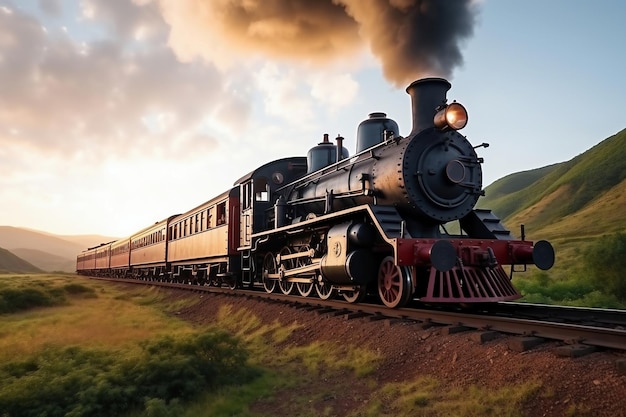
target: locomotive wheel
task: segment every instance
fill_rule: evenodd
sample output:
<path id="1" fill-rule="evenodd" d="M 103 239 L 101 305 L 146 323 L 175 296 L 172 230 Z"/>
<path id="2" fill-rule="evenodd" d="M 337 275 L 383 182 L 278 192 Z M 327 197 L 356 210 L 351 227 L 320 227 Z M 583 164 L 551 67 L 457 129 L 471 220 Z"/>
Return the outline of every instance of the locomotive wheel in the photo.
<path id="1" fill-rule="evenodd" d="M 330 297 L 334 295 L 335 292 L 331 285 L 326 283 L 322 284 L 318 283 L 315 287 L 317 293 L 320 299 L 325 300 L 329 299 Z"/>
<path id="2" fill-rule="evenodd" d="M 410 268 L 406 267 L 398 267 L 395 263 L 393 257 L 387 256 L 381 263 L 378 273 L 378 291 L 380 298 L 384 305 L 390 308 L 395 308 L 404 306 L 410 300 L 413 293 Z"/>
<path id="3" fill-rule="evenodd" d="M 345 300 L 350 303 L 356 303 L 361 302 L 364 298 L 366 294 L 366 287 L 364 286 L 358 286 L 357 288 L 356 286 L 354 291 L 342 291 L 342 294 Z"/>
<path id="4" fill-rule="evenodd" d="M 270 251 L 265 256 L 263 262 L 263 274 L 273 274 L 277 272 L 276 260 L 274 256 Z M 275 291 L 276 285 L 276 280 L 267 278 L 266 276 L 262 278 L 264 288 L 265 288 L 266 292 L 271 293 Z"/>
<path id="5" fill-rule="evenodd" d="M 233 276 L 228 277 L 226 281 L 229 289 L 234 290 L 237 288 L 238 288 L 238 279 L 236 275 L 231 275 Z"/>
<path id="6" fill-rule="evenodd" d="M 294 287 L 294 283 L 287 281 L 281 278 L 278 283 L 281 290 L 283 294 L 288 295 L 292 292 Z M 281 264 L 284 265 L 285 269 L 293 269 L 293 260 L 288 260 L 286 261 L 281 261 Z M 289 247 L 285 246 L 280 250 L 280 255 L 288 255 L 292 253 Z"/>
<path id="7" fill-rule="evenodd" d="M 296 283 L 297 290 L 302 297 L 308 297 L 312 293 L 314 284 L 312 283 Z M 307 265 L 311 263 L 311 259 L 307 257 L 308 258 L 297 258 L 297 265 L 298 267 Z M 300 249 L 300 252 L 308 252 L 310 248 L 307 244 Z"/>
<path id="8" fill-rule="evenodd" d="M 296 284 L 298 292 L 302 297 L 308 297 L 312 292 L 313 288 L 313 284 L 311 283 L 298 283 Z"/>

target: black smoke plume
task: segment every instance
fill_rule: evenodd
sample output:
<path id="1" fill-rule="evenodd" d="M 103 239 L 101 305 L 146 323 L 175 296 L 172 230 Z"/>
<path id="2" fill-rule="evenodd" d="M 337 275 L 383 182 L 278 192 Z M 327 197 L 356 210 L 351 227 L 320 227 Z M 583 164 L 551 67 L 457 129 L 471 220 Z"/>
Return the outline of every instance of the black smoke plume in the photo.
<path id="1" fill-rule="evenodd" d="M 203 31 L 213 33 L 205 48 L 211 48 L 210 43 L 218 39 L 244 53 L 249 52 L 277 58 L 322 63 L 351 54 L 366 46 L 381 63 L 385 77 L 397 85 L 402 85 L 419 77 L 427 75 L 450 77 L 454 69 L 463 63 L 461 46 L 472 34 L 476 16 L 476 0 L 160 0 L 162 5 L 184 15 L 170 21 L 173 27 L 176 20 L 188 33 L 185 39 L 186 43 L 199 41 Z"/>

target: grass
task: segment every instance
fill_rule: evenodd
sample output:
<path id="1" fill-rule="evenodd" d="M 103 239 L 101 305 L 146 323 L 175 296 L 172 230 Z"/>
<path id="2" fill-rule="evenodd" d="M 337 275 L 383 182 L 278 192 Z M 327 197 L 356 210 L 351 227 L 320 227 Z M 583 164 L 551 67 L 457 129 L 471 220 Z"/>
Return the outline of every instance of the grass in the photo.
<path id="1" fill-rule="evenodd" d="M 0 376 L 4 383 L 0 391 L 0 410 L 7 416 L 99 416 L 118 415 L 135 408 L 142 408 L 147 411 L 151 405 L 189 400 L 208 389 L 241 381 L 244 377 L 256 375 L 254 370 L 246 367 L 247 354 L 238 346 L 239 342 L 223 331 L 211 330 L 178 338 L 162 337 L 140 344 L 141 350 L 135 354 L 123 351 L 74 347 L 46 347 L 41 351 L 18 361 L 14 360 L 0 367 Z"/>
<path id="2" fill-rule="evenodd" d="M 144 286 L 119 286 L 69 275 L 48 274 L 35 276 L 0 275 L 0 294 L 38 294 L 30 304 L 19 303 L 19 309 L 3 314 L 0 323 L 0 400 L 0 415 L 13 417 L 37 415 L 56 416 L 90 416 L 123 415 L 134 409 L 142 416 L 173 415 L 171 410 L 182 410 L 185 402 L 223 387 L 255 379 L 260 372 L 247 364 L 248 354 L 237 338 L 222 330 L 211 328 L 198 329 L 168 313 L 197 301 L 199 297 L 193 295 L 174 302 L 166 302 L 164 293 L 155 288 Z"/>
<path id="3" fill-rule="evenodd" d="M 31 309 L 3 315 L 0 324 L 0 375 L 4 382 L 0 390 L 0 415 L 21 416 L 28 413 L 8 413 L 2 409 L 14 400 L 43 407 L 60 399 L 75 401 L 64 405 L 64 414 L 46 409 L 46 415 L 118 415 L 131 417 L 260 416 L 278 415 L 337 416 L 339 401 L 327 400 L 338 398 L 353 402 L 350 416 L 517 416 L 524 403 L 538 394 L 541 381 L 489 390 L 472 385 L 462 388 L 449 387 L 435 377 L 421 377 L 379 386 L 375 371 L 384 362 L 379 351 L 362 346 L 319 340 L 306 344 L 294 344 L 289 338 L 304 327 L 296 321 L 285 326 L 279 322 L 265 323 L 251 310 L 225 305 L 219 310 L 214 327 L 197 328 L 176 318 L 174 312 L 197 301 L 200 297 L 196 294 L 169 302 L 158 289 L 144 286 L 128 287 L 66 275 L 0 276 L 0 288 L 28 288 L 28 281 L 36 288 L 61 291 L 66 299 L 62 304 Z M 211 369 L 217 357 L 221 371 Z M 101 408 L 98 398 L 114 408 Z M 581 409 L 577 405 L 570 415 L 580 415 Z M 116 408 L 120 403 L 129 406 Z"/>
<path id="4" fill-rule="evenodd" d="M 369 404 L 351 415 L 353 417 L 393 416 L 398 417 L 440 416 L 453 417 L 515 417 L 522 416 L 520 409 L 523 404 L 537 394 L 541 387 L 541 383 L 531 382 L 513 386 L 504 387 L 497 390 L 488 390 L 473 385 L 469 387 L 449 389 L 441 386 L 440 382 L 432 377 L 421 377 L 413 381 L 387 384 L 380 389 L 372 398 Z"/>
<path id="5" fill-rule="evenodd" d="M 64 302 L 41 306 L 2 316 L 0 324 L 0 361 L 17 355 L 35 352 L 47 345 L 77 345 L 89 347 L 122 347 L 130 343 L 165 334 L 185 334 L 192 331 L 191 325 L 167 317 L 167 311 L 160 311 L 152 307 L 164 298 L 156 288 L 139 286 L 124 290 L 107 283 L 90 280 L 69 275 L 39 275 L 32 279 L 27 276 L 0 276 L 0 289 L 24 290 L 29 289 L 44 292 L 63 292 L 67 297 Z M 85 289 L 78 290 L 79 285 Z M 28 287 L 29 279 L 32 287 Z"/>
<path id="6" fill-rule="evenodd" d="M 275 355 L 275 346 L 281 344 L 294 331 L 303 327 L 296 322 L 286 326 L 277 321 L 271 324 L 262 324 L 259 318 L 251 311 L 244 309 L 233 311 L 232 306 L 224 306 L 218 314 L 218 325 L 229 330 L 246 341 L 254 356 L 263 358 L 263 363 L 269 363 L 281 367 L 292 366 L 300 369 L 305 368 L 310 372 L 317 374 L 321 369 L 330 370 L 348 370 L 359 376 L 365 376 L 371 374 L 380 360 L 380 354 L 358 347 L 322 341 L 316 341 L 308 345 L 300 346 L 288 346 L 282 347 L 281 355 Z"/>
<path id="7" fill-rule="evenodd" d="M 548 271 L 541 271 L 532 267 L 528 272 L 514 275 L 513 284 L 524 297 L 519 301 L 526 302 L 588 307 L 626 309 L 625 285 L 621 280 L 624 261 L 626 255 L 623 234 L 612 234 L 604 236 L 598 236 L 593 239 L 585 238 L 560 239 L 553 242 L 557 256 L 557 261 L 554 268 Z M 600 255 L 604 255 L 606 259 L 599 257 Z"/>
<path id="8" fill-rule="evenodd" d="M 264 376 L 250 384 L 226 389 L 218 396 L 203 398 L 179 415 L 189 417 L 203 414 L 201 410 L 212 416 L 250 416 L 297 415 L 302 417 L 331 416 L 337 415 L 337 411 L 326 399 L 338 397 L 355 402 L 351 417 L 386 416 L 520 416 L 520 407 L 539 393 L 541 382 L 532 382 L 490 390 L 472 385 L 461 389 L 447 387 L 436 377 L 425 377 L 379 386 L 374 371 L 383 364 L 381 354 L 369 348 L 319 340 L 305 345 L 292 345 L 286 342 L 289 334 L 303 327 L 297 323 L 282 327 L 278 321 L 265 325 L 254 312 L 246 309 L 235 309 L 227 304 L 219 311 L 217 322 L 220 328 L 224 328 L 235 334 L 245 342 L 250 352 L 251 362 L 265 368 Z M 253 408 L 272 411 L 251 412 Z"/>

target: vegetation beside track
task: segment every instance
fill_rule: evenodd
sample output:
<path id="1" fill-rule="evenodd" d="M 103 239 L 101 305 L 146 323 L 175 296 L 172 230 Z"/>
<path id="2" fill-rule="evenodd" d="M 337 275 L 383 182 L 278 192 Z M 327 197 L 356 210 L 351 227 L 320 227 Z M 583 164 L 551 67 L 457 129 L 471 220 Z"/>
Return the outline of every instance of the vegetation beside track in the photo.
<path id="1" fill-rule="evenodd" d="M 142 287 L 122 290 L 113 285 L 82 279 L 80 284 L 74 276 L 45 275 L 41 276 L 0 276 L 0 293 L 6 306 L 0 327 L 0 344 L 3 354 L 0 358 L 0 415 L 9 417 L 28 416 L 100 416 L 123 415 L 133 411 L 146 415 L 156 415 L 165 405 L 171 411 L 200 394 L 256 378 L 261 372 L 247 364 L 248 353 L 238 339 L 226 331 L 213 328 L 197 329 L 165 313 L 180 304 L 162 304 L 163 296 L 153 289 Z"/>
<path id="2" fill-rule="evenodd" d="M 37 415 L 60 416 L 92 416 L 117 415 L 132 417 L 253 416 L 287 415 L 312 416 L 415 416 L 524 416 L 521 410 L 543 391 L 542 381 L 536 381 L 486 388 L 471 384 L 462 388 L 448 385 L 436 376 L 407 377 L 403 375 L 380 377 L 379 371 L 385 368 L 385 350 L 363 345 L 355 346 L 351 340 L 293 338 L 307 331 L 306 326 L 295 321 L 263 318 L 255 311 L 225 303 L 214 315 L 211 325 L 193 325 L 181 319 L 203 296 L 193 292 L 173 298 L 169 291 L 147 286 L 120 285 L 68 275 L 0 276 L 0 287 L 25 290 L 29 287 L 61 295 L 62 302 L 37 306 L 1 315 L 0 330 L 0 415 L 13 417 Z M 572 416 L 584 416 L 584 405 L 576 403 Z"/>
<path id="3" fill-rule="evenodd" d="M 576 248 L 566 243 L 562 244 L 563 250 L 558 253 L 557 263 L 575 265 L 576 267 L 567 268 L 567 274 L 562 271 L 541 271 L 535 270 L 531 273 L 515 274 L 513 283 L 524 297 L 521 301 L 535 303 L 588 307 L 626 309 L 626 280 L 624 274 L 626 270 L 626 233 L 615 233 L 598 237 L 591 242 L 577 242 Z"/>

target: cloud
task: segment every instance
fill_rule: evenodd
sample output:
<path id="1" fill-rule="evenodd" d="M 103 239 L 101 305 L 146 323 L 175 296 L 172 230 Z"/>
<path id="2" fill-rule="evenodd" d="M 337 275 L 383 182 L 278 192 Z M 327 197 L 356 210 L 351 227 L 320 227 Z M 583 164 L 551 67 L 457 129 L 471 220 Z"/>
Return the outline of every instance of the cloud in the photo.
<path id="1" fill-rule="evenodd" d="M 184 61 L 191 61 L 198 56 L 214 63 L 221 68 L 227 68 L 239 61 L 243 51 L 245 56 L 275 58 L 294 57 L 302 61 L 313 61 L 351 52 L 361 43 L 355 22 L 342 11 L 343 7 L 328 0 L 320 1 L 296 0 L 285 1 L 269 0 L 214 0 L 210 1 L 192 0 L 159 0 L 164 17 L 170 26 L 169 44 Z"/>
<path id="2" fill-rule="evenodd" d="M 168 215 L 199 202 L 193 190 L 198 181 L 180 181 L 181 166 L 187 178 L 208 178 L 212 169 L 225 169 L 229 162 L 214 151 L 229 146 L 228 135 L 248 125 L 251 114 L 251 76 L 245 71 L 232 71 L 225 75 L 209 62 L 181 63 L 166 43 L 167 27 L 156 4 L 114 0 L 90 0 L 77 4 L 48 1 L 27 7 L 8 3 L 0 8 L 0 180 L 0 201 L 9 202 L 0 208 L 0 222 L 59 232 L 105 228 L 104 233 L 123 234 L 121 219 L 116 220 L 115 208 L 121 203 L 140 208 L 148 202 L 162 200 L 164 187 L 176 188 L 181 194 L 150 209 L 155 217 Z M 229 186 L 232 180 L 220 178 L 208 182 L 206 189 Z M 145 210 L 137 210 L 128 221 L 142 217 L 146 220 Z M 107 224 L 105 219 L 113 219 L 114 224 Z"/>
<path id="3" fill-rule="evenodd" d="M 319 141 L 323 133 L 346 131 L 346 112 L 353 107 L 360 89 L 354 75 L 361 69 L 367 45 L 360 33 L 360 25 L 347 11 L 345 3 L 293 1 L 283 15 L 278 13 L 286 3 L 268 0 L 261 11 L 256 1 L 215 0 L 211 2 L 138 0 L 84 0 L 74 2 L 42 1 L 37 6 L 8 3 L 0 9 L 0 138 L 0 200 L 21 202 L 18 210 L 7 206 L 0 210 L 0 218 L 11 218 L 13 224 L 39 228 L 35 221 L 70 222 L 73 230 L 101 224 L 113 233 L 120 234 L 99 220 L 112 217 L 119 202 L 132 207 L 142 207 L 154 199 L 160 203 L 150 208 L 151 218 L 178 212 L 226 189 L 235 179 L 259 165 L 281 157 L 302 155 Z M 218 12 L 236 13 L 222 16 L 224 25 L 233 19 L 239 24 L 230 34 L 204 24 Z M 163 189 L 176 190 L 173 198 L 163 202 Z M 134 218 L 148 215 L 144 208 Z M 236 31 L 245 29 L 252 39 Z"/>
<path id="4" fill-rule="evenodd" d="M 257 86 L 263 98 L 265 112 L 269 115 L 274 116 L 292 124 L 300 125 L 309 123 L 314 119 L 314 114 L 311 101 L 303 88 L 300 77 L 296 71 L 292 69 L 280 69 L 279 66 L 273 63 L 267 63 L 257 72 L 256 79 Z"/>
<path id="5" fill-rule="evenodd" d="M 162 34 L 166 32 L 164 22 L 157 19 L 159 15 L 155 5 L 138 6 L 131 3 L 92 0 L 84 3 L 90 19 L 109 22 L 115 32 L 107 32 L 107 37 L 85 41 L 79 40 L 62 30 L 45 30 L 36 18 L 18 9 L 0 12 L 0 75 L 2 82 L 0 90 L 0 144 L 15 140 L 53 156 L 80 153 L 86 150 L 102 155 L 118 155 L 128 152 L 148 153 L 156 147 L 176 151 L 173 139 L 191 141 L 200 134 L 206 137 L 210 117 L 214 114 L 223 116 L 221 122 L 236 126 L 244 123 L 250 112 L 244 91 L 233 92 L 227 88 L 227 78 L 206 62 L 180 63 L 168 47 L 154 37 L 150 42 L 144 41 L 141 48 L 124 41 L 128 37 L 132 37 L 137 28 L 151 26 Z M 198 147 L 206 147 L 207 141 L 200 141 Z M 109 4 L 126 4 L 116 9 Z M 158 127 L 149 121 L 158 121 Z"/>
<path id="6" fill-rule="evenodd" d="M 450 76 L 453 70 L 463 62 L 461 50 L 462 42 L 472 35 L 478 3 L 471 0 L 243 0 L 154 0 L 159 2 L 164 17 L 170 27 L 169 44 L 181 59 L 188 62 L 200 58 L 213 63 L 220 68 L 230 68 L 238 63 L 242 55 L 248 58 L 267 57 L 323 67 L 334 61 L 348 61 L 367 48 L 374 54 L 382 66 L 385 77 L 397 86 L 424 75 Z"/>
<path id="7" fill-rule="evenodd" d="M 61 12 L 62 6 L 61 8 L 60 0 L 39 0 L 39 6 L 42 11 L 46 14 L 50 16 L 58 16 Z"/>
<path id="8" fill-rule="evenodd" d="M 318 73 L 310 77 L 311 89 L 311 95 L 322 104 L 329 106 L 331 112 L 337 109 L 348 105 L 353 102 L 357 95 L 359 90 L 359 85 L 349 73 Z"/>

